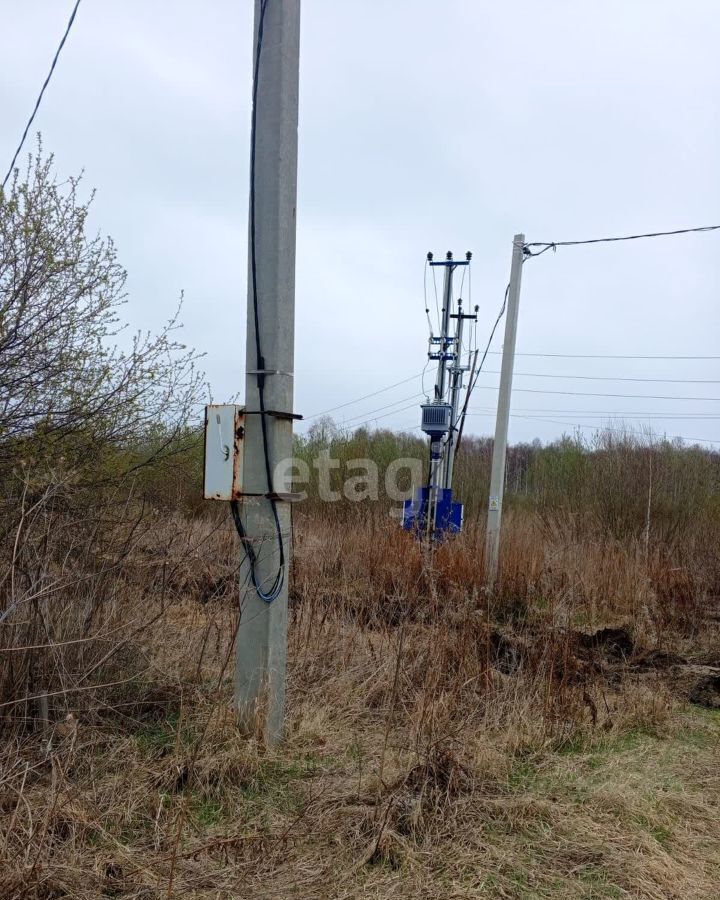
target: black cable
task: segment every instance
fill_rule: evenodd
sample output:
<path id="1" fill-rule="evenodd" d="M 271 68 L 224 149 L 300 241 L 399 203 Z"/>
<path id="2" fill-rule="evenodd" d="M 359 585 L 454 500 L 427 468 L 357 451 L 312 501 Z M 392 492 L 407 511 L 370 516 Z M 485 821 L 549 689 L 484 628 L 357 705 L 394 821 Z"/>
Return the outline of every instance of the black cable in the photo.
<path id="1" fill-rule="evenodd" d="M 473 379 L 468 385 L 462 410 L 459 419 L 457 446 L 459 448 L 464 429 L 464 423 L 467 412 L 471 394 L 476 385 L 481 371 L 489 352 L 489 349 L 500 321 L 505 311 L 509 294 L 510 287 L 510 283 L 507 284 L 502 304 L 497 316 L 489 337 L 480 363 Z"/>
<path id="2" fill-rule="evenodd" d="M 493 326 L 479 365 L 476 371 L 472 385 L 468 385 L 464 407 L 466 409 L 471 394 L 477 382 L 484 363 L 488 355 L 491 344 L 498 326 L 506 309 L 510 287 L 510 283 L 507 284 L 503 301 Z"/>
<path id="3" fill-rule="evenodd" d="M 616 376 L 594 376 L 571 374 L 533 373 L 514 371 L 514 377 L 523 377 L 599 381 L 608 381 L 681 384 L 720 384 L 720 380 L 714 379 L 683 379 L 651 378 Z M 486 370 L 485 374 L 501 375 L 501 371 L 494 370 Z"/>
<path id="4" fill-rule="evenodd" d="M 516 419 L 532 420 L 552 424 L 568 425 L 592 430 L 600 432 L 607 431 L 622 433 L 630 432 L 637 434 L 644 434 L 645 432 L 637 429 L 633 429 L 626 426 L 622 428 L 614 428 L 606 424 L 597 425 L 584 423 L 556 420 L 536 415 L 522 415 L 518 413 L 509 413 L 510 417 Z M 704 438 L 693 438 L 682 435 L 674 435 L 684 441 L 714 444 L 720 444 L 720 441 Z M 467 415 L 472 415 L 493 416 L 494 412 L 482 413 L 470 410 Z M 624 415 L 620 414 L 616 420 L 622 420 Z"/>
<path id="5" fill-rule="evenodd" d="M 666 395 L 631 394 L 619 393 L 608 393 L 588 392 L 521 388 L 513 386 L 513 393 L 532 393 L 567 396 L 601 397 L 620 398 L 630 398 L 653 399 L 706 402 L 720 402 L 720 397 L 709 397 Z M 479 389 L 498 391 L 500 387 L 493 385 L 480 385 Z"/>
<path id="6" fill-rule="evenodd" d="M 458 294 L 458 298 L 462 298 L 462 295 L 466 273 L 471 266 L 464 266 L 462 270 L 462 275 L 460 287 Z"/>
<path id="7" fill-rule="evenodd" d="M 626 426 L 622 428 L 615 428 L 608 425 L 591 425 L 582 423 L 574 422 L 561 421 L 538 417 L 522 416 L 510 413 L 513 418 L 518 418 L 533 419 L 551 424 L 558 424 L 572 426 L 596 431 L 601 433 L 608 431 L 614 433 L 627 434 L 628 432 L 636 435 L 645 436 L 646 432 L 642 430 L 629 428 Z M 712 444 L 720 444 L 720 441 L 705 438 L 689 437 L 681 435 L 675 435 L 680 439 L 687 442 L 696 442 Z M 664 440 L 668 440 L 667 435 L 665 435 Z"/>
<path id="8" fill-rule="evenodd" d="M 436 308 L 436 312 L 438 323 L 438 329 L 440 329 L 441 325 L 440 305 L 439 301 L 437 285 L 435 273 L 435 267 L 432 267 L 433 285 L 435 298 Z"/>
<path id="9" fill-rule="evenodd" d="M 263 40 L 265 13 L 269 0 L 263 0 L 260 9 L 255 60 L 252 99 L 250 171 L 250 234 L 251 279 L 255 337 L 258 398 L 267 486 L 268 494 L 273 490 L 270 458 L 268 450 L 267 417 L 264 393 L 265 383 L 265 361 L 262 353 L 260 332 L 257 270 L 255 196 L 257 107 L 259 70 Z M 231 507 L 234 522 L 247 556 L 253 585 L 259 598 L 267 603 L 273 602 L 279 595 L 283 587 L 285 575 L 285 558 L 283 537 L 275 497 L 269 496 L 275 525 L 279 550 L 278 569 L 272 587 L 268 593 L 263 590 L 258 580 L 256 571 L 257 555 L 243 527 L 237 502 L 233 501 Z"/>
<path id="10" fill-rule="evenodd" d="M 424 390 L 423 392 L 414 394 L 385 405 L 347 419 L 343 422 L 343 426 L 347 426 L 359 419 L 362 419 L 366 417 L 375 418 L 374 414 L 381 411 L 397 406 L 410 400 L 421 400 L 425 395 L 426 397 Z"/>
<path id="11" fill-rule="evenodd" d="M 516 352 L 514 356 L 521 356 L 549 358 L 596 359 L 613 359 L 648 360 L 719 360 L 720 356 L 706 356 L 696 355 L 692 356 L 644 355 L 593 354 L 546 353 L 520 352 Z M 490 351 L 490 355 L 502 355 L 502 351 Z"/>
<path id="12" fill-rule="evenodd" d="M 373 397 L 399 386 L 423 377 L 424 372 L 424 371 L 370 393 L 346 402 L 335 407 L 327 409 L 321 412 L 304 417 L 304 421 L 308 421 L 362 401 L 369 398 Z"/>
<path id="13" fill-rule="evenodd" d="M 550 408 L 536 407 L 514 407 L 516 413 L 525 413 L 573 415 L 583 418 L 611 418 L 619 415 L 623 418 L 656 419 L 661 420 L 681 419 L 696 420 L 709 420 L 716 421 L 720 419 L 720 413 L 700 413 L 676 411 L 623 410 L 619 412 L 617 408 L 611 410 L 560 408 L 554 407 Z M 471 410 L 479 414 L 495 414 L 495 407 L 479 407 Z"/>
<path id="14" fill-rule="evenodd" d="M 712 225 L 667 231 L 646 233 L 623 236 L 581 240 L 546 242 L 529 242 L 524 245 L 526 255 L 531 257 L 538 256 L 550 249 L 555 249 L 562 246 L 576 246 L 593 244 L 625 241 L 693 233 L 707 232 L 720 230 L 720 225 Z M 528 247 L 542 247 L 543 249 L 536 253 L 532 253 Z"/>
<path id="15" fill-rule="evenodd" d="M 424 267 L 424 281 L 423 285 L 424 291 L 424 306 L 429 328 L 429 336 L 431 340 L 433 336 L 433 331 L 427 299 L 427 277 L 428 261 L 426 261 Z"/>
<path id="16" fill-rule="evenodd" d="M 370 425 L 380 419 L 386 418 L 411 409 L 417 410 L 417 401 L 408 405 L 377 416 L 370 414 L 371 413 L 365 414 L 369 417 L 365 421 L 358 423 L 353 423 L 350 427 L 354 430 Z M 419 399 L 423 395 L 418 395 Z"/>
<path id="17" fill-rule="evenodd" d="M 58 59 L 74 22 L 77 11 L 81 0 L 76 0 L 75 4 L 68 22 L 66 29 L 55 54 L 48 74 L 44 82 L 35 104 L 33 111 L 28 121 L 19 144 L 16 150 L 2 184 L 3 189 L 4 188 L 11 174 L 17 158 L 21 151 L 31 126 L 37 113 L 45 91 L 53 75 Z"/>
<path id="18" fill-rule="evenodd" d="M 614 359 L 643 360 L 719 360 L 720 356 L 657 356 L 594 354 L 573 354 L 549 353 L 516 352 L 515 357 L 569 358 L 567 359 Z M 402 385 L 423 377 L 424 371 L 362 396 L 315 414 L 305 417 L 305 421 L 311 420 L 370 398 Z M 697 383 L 692 379 L 635 379 L 613 378 L 609 380 L 644 380 L 661 382 L 674 381 L 692 383 Z M 484 358 L 490 355 L 502 355 L 502 351 L 493 351 L 486 348 Z M 585 380 L 607 380 L 601 377 L 582 376 Z M 555 376 L 543 375 L 542 377 L 580 378 L 580 376 Z M 378 409 L 386 409 L 393 403 Z M 361 416 L 351 417 L 350 421 Z M 485 374 L 490 374 L 486 369 Z M 404 398 L 397 403 L 403 402 Z"/>

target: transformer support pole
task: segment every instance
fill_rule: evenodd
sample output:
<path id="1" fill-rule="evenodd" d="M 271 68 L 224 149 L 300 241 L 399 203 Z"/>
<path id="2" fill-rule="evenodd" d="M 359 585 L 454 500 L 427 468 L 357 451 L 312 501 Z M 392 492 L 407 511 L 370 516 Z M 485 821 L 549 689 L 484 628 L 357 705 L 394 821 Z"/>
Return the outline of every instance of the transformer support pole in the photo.
<path id="1" fill-rule="evenodd" d="M 486 537 L 485 568 L 485 585 L 489 592 L 493 590 L 497 577 L 507 444 L 518 315 L 525 238 L 523 234 L 516 234 L 513 240 L 513 249 L 506 318 L 495 435 L 493 450 Z"/>
<path id="2" fill-rule="evenodd" d="M 445 267 L 445 282 L 443 288 L 442 330 L 440 336 L 440 361 L 438 365 L 437 383 L 434 397 L 438 400 L 443 400 L 447 391 L 448 361 L 445 357 L 450 351 L 450 319 L 452 315 L 452 285 L 455 268 L 449 250 L 447 256 L 448 263 Z M 433 535 L 437 524 L 437 508 L 438 490 L 445 488 L 445 474 L 447 470 L 447 435 L 444 442 L 442 458 L 438 464 L 436 471 L 437 475 L 437 487 L 434 493 L 432 520 Z"/>
<path id="3" fill-rule="evenodd" d="M 451 263 L 445 266 L 444 278 L 443 301 L 440 342 L 440 359 L 438 368 L 435 399 L 443 399 L 445 392 L 447 362 L 444 357 L 448 350 L 449 327 L 452 310 L 452 287 L 454 267 Z"/>
<path id="4" fill-rule="evenodd" d="M 444 274 L 443 300 L 440 341 L 439 346 L 439 358 L 435 390 L 435 400 L 443 400 L 446 391 L 447 362 L 445 358 L 449 347 L 449 332 L 452 309 L 452 285 L 455 266 L 452 262 L 452 254 L 448 251 Z M 430 477 L 428 501 L 427 524 L 428 537 L 432 537 L 435 533 L 437 522 L 438 491 L 445 486 L 445 468 L 446 460 L 444 451 L 441 458 L 436 460 L 432 455 L 433 451 L 431 443 Z"/>
<path id="5" fill-rule="evenodd" d="M 456 327 L 455 348 L 456 355 L 453 367 L 451 371 L 450 398 L 452 409 L 450 429 L 446 441 L 446 453 L 444 479 L 443 488 L 451 489 L 454 464 L 456 435 L 459 406 L 460 392 L 462 388 L 462 340 L 464 320 L 461 302 L 459 302 Z"/>
<path id="6" fill-rule="evenodd" d="M 264 384 L 264 409 L 286 413 L 293 412 L 294 327 L 300 0 L 255 0 L 254 74 L 255 124 L 251 166 L 251 187 L 245 396 L 247 407 L 242 487 L 244 498 L 239 511 L 248 544 L 255 549 L 255 579 L 262 590 L 269 591 L 278 573 L 280 549 L 273 507 L 266 494 L 284 489 L 267 483 L 266 453 L 271 479 L 278 465 L 292 456 L 292 419 L 261 414 L 260 383 Z M 283 733 L 287 645 L 287 606 L 291 540 L 290 504 L 275 500 L 285 558 L 283 587 L 270 604 L 259 596 L 251 577 L 251 560 L 246 552 L 241 566 L 240 623 L 237 635 L 235 691 L 236 707 L 241 727 L 262 734 L 269 745 L 278 743 Z M 256 314 L 262 355 L 259 360 L 256 338 Z M 268 444 L 263 437 L 263 418 Z"/>

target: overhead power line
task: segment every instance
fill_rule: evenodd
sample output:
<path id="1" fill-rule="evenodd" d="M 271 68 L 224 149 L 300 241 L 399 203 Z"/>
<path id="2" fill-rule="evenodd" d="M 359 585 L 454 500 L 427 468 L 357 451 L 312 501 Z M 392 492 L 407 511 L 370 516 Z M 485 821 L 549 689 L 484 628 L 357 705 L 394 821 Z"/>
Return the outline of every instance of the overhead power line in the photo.
<path id="1" fill-rule="evenodd" d="M 605 419 L 616 417 L 621 418 L 653 418 L 665 420 L 677 419 L 698 420 L 720 420 L 720 412 L 712 413 L 705 413 L 666 411 L 629 410 L 596 410 L 541 407 L 516 407 L 515 413 L 550 414 L 571 415 L 586 418 L 601 417 Z M 474 407 L 473 412 L 482 413 L 495 413 L 494 407 Z"/>
<path id="2" fill-rule="evenodd" d="M 473 377 L 472 374 L 467 388 L 463 405 L 459 419 L 460 423 L 457 438 L 457 448 L 459 449 L 463 435 L 465 414 L 467 410 L 471 395 L 476 385 L 490 350 L 491 345 L 498 326 L 506 310 L 510 289 L 510 283 L 508 283 L 505 290 L 502 303 L 490 333 L 480 362 Z M 477 349 L 476 354 L 475 359 L 477 359 Z"/>
<path id="3" fill-rule="evenodd" d="M 393 416 L 417 407 L 415 403 L 388 410 L 390 407 L 414 398 L 408 397 L 382 407 L 372 410 L 351 418 L 343 424 L 354 429 L 370 424 L 375 421 Z M 720 402 L 720 398 L 670 397 L 636 394 L 614 394 L 575 392 L 514 388 L 514 391 L 544 394 L 599 397 L 646 399 L 661 399 L 691 401 L 701 401 L 706 400 Z M 677 415 L 670 415 L 665 418 L 692 418 L 688 415 L 681 413 Z M 478 385 L 479 389 L 498 390 L 495 386 Z M 486 415 L 482 410 L 469 410 L 475 413 Z M 622 410 L 609 415 L 623 416 Z M 701 418 L 714 418 L 709 414 Z M 419 397 L 423 395 L 415 395 Z"/>
<path id="4" fill-rule="evenodd" d="M 400 408 L 383 413 L 380 415 L 373 415 L 373 412 L 364 414 L 364 421 L 360 422 L 356 422 L 350 426 L 354 430 L 370 424 L 378 420 L 386 418 L 411 409 L 417 410 L 417 402 L 413 403 Z M 351 420 L 347 421 L 344 426 L 350 425 Z M 362 416 L 357 418 L 363 418 Z"/>
<path id="5" fill-rule="evenodd" d="M 640 434 L 646 434 L 643 431 L 629 428 L 616 428 L 606 425 L 595 425 L 551 419 L 540 416 L 511 413 L 511 418 L 537 421 L 552 424 L 570 426 L 588 429 L 595 431 L 608 431 L 621 433 L 634 432 Z M 689 442 L 715 444 L 720 445 L 720 441 L 705 438 L 691 437 L 680 435 L 671 436 Z M 356 429 L 392 414 L 387 413 L 383 415 L 371 418 L 353 428 Z M 495 412 L 470 411 L 466 414 L 493 417 Z M 420 425 L 408 425 L 403 429 L 413 431 L 419 429 Z M 414 409 L 415 404 L 403 408 L 405 410 Z"/>
<path id="6" fill-rule="evenodd" d="M 598 376 L 567 374 L 535 373 L 516 372 L 513 375 L 518 376 L 540 378 L 554 378 L 579 380 L 636 382 L 657 383 L 720 384 L 720 380 L 714 379 L 671 379 L 616 376 Z M 502 374 L 498 371 L 490 370 L 486 370 L 484 374 L 493 374 L 497 375 Z"/>
<path id="7" fill-rule="evenodd" d="M 621 421 L 627 419 L 641 421 L 693 421 L 716 422 L 720 419 L 719 415 L 680 415 L 674 414 L 664 415 L 621 413 L 615 412 L 611 413 L 585 414 L 572 410 L 548 410 L 545 414 L 573 415 L 586 420 L 591 419 L 606 421 Z M 543 418 L 543 410 L 528 409 L 523 412 L 519 411 L 512 414 L 520 417 L 531 418 Z M 467 414 L 481 416 L 495 416 L 495 411 L 489 408 L 472 408 Z"/>
<path id="8" fill-rule="evenodd" d="M 546 390 L 525 388 L 513 388 L 517 392 L 568 396 L 599 397 L 630 399 L 657 399 L 683 401 L 702 401 L 720 402 L 720 398 L 707 397 L 664 396 L 656 395 L 600 393 Z M 393 403 L 358 415 L 347 420 L 343 425 L 358 428 L 377 420 L 389 417 L 416 407 L 414 403 L 409 405 L 393 409 L 388 412 L 383 411 L 413 398 L 408 396 Z M 499 387 L 487 385 L 478 385 L 478 389 L 492 390 L 496 391 Z M 667 417 L 670 418 L 683 418 L 685 414 Z M 618 410 L 615 414 L 620 417 L 624 414 Z M 382 415 L 374 415 L 378 411 Z M 357 422 L 358 418 L 364 421 Z M 423 396 L 419 394 L 414 397 Z"/>
<path id="9" fill-rule="evenodd" d="M 646 430 L 626 427 L 614 427 L 604 424 L 593 424 L 556 420 L 537 415 L 527 415 L 516 413 L 510 413 L 511 418 L 536 421 L 551 424 L 563 425 L 603 432 L 607 431 L 624 434 L 625 433 L 647 434 Z M 720 440 L 714 440 L 705 438 L 693 437 L 689 437 L 681 435 L 672 435 L 673 438 L 679 438 L 684 441 L 714 444 L 720 444 Z M 468 415 L 476 415 L 488 417 L 493 417 L 495 412 L 487 412 L 469 411 Z"/>
<path id="10" fill-rule="evenodd" d="M 617 398 L 650 399 L 674 400 L 679 401 L 720 402 L 720 397 L 695 397 L 687 396 L 632 394 L 583 392 L 571 391 L 549 390 L 525 388 L 517 388 L 513 387 L 513 392 L 548 394 L 571 396 L 604 397 Z M 488 385 L 478 385 L 478 389 L 492 390 L 497 391 L 499 387 Z"/>
<path id="11" fill-rule="evenodd" d="M 373 397 L 399 386 L 422 377 L 422 371 L 400 381 L 379 389 L 375 391 L 325 410 L 315 414 L 305 416 L 305 420 L 314 419 L 362 401 Z"/>
<path id="12" fill-rule="evenodd" d="M 546 358 L 596 359 L 603 359 L 652 360 L 682 360 L 687 361 L 702 360 L 720 360 L 720 355 L 694 355 L 690 356 L 678 355 L 632 355 L 610 354 L 582 354 L 560 353 L 551 353 L 517 352 L 515 356 Z M 502 355 L 502 351 L 489 351 L 489 355 Z"/>
<path id="13" fill-rule="evenodd" d="M 523 416 L 515 414 L 510 415 L 516 418 L 531 419 L 551 424 L 571 426 L 579 428 L 590 429 L 594 431 L 608 431 L 621 434 L 634 433 L 645 437 L 648 433 L 641 430 L 627 428 L 614 428 L 607 426 L 590 425 L 581 423 L 555 420 L 532 416 Z M 691 437 L 680 435 L 671 436 L 684 441 L 696 443 L 720 444 L 720 441 L 705 438 Z"/>
<path id="14" fill-rule="evenodd" d="M 720 402 L 720 398 L 710 397 L 695 397 L 663 395 L 629 394 L 550 390 L 523 388 L 513 388 L 518 392 L 590 397 L 653 399 L 675 400 L 679 401 Z M 381 412 L 413 399 L 421 398 L 424 394 L 418 393 L 349 418 L 344 424 L 347 425 L 359 419 L 370 421 L 376 418 L 381 418 L 412 407 L 403 407 L 379 417 L 374 416 L 375 412 Z M 317 418 L 329 412 L 349 406 L 421 377 L 420 373 L 409 378 L 372 393 L 317 414 L 306 417 L 306 421 Z M 558 377 L 591 379 L 591 376 L 550 376 L 538 375 L 534 377 Z M 477 385 L 478 389 L 493 390 L 498 390 L 498 386 L 490 385 Z M 607 380 L 617 380 L 640 381 L 646 379 L 631 379 L 613 378 Z M 499 374 L 487 370 L 485 374 Z M 697 383 L 719 383 L 707 381 Z M 528 375 L 531 373 L 515 373 Z M 666 381 L 664 378 L 656 381 Z M 647 379 L 648 382 L 656 379 Z"/>
<path id="15" fill-rule="evenodd" d="M 538 256 L 550 249 L 555 250 L 559 247 L 575 246 L 626 241 L 680 235 L 684 234 L 708 232 L 720 230 L 720 225 L 712 225 L 665 231 L 653 232 L 619 236 L 590 239 L 547 242 L 529 242 L 525 244 L 527 256 Z M 528 249 L 532 247 L 544 248 L 534 254 Z"/>
<path id="16" fill-rule="evenodd" d="M 74 6 L 64 33 L 53 59 L 49 72 L 43 84 L 33 109 L 22 136 L 3 181 L 2 186 L 4 188 L 10 176 L 27 137 L 28 133 L 37 113 L 45 91 L 52 77 L 61 52 L 63 48 L 74 22 L 81 0 L 76 0 Z"/>
<path id="17" fill-rule="evenodd" d="M 355 420 L 370 416 L 375 417 L 373 413 L 389 409 L 402 403 L 412 400 L 416 401 L 424 397 L 424 393 L 419 393 L 403 398 L 370 411 L 348 418 L 343 424 L 347 425 Z M 392 415 L 393 410 L 387 414 Z"/>
<path id="18" fill-rule="evenodd" d="M 534 372 L 518 372 L 514 374 L 532 378 L 562 378 L 595 381 L 620 381 L 677 384 L 720 384 L 720 380 L 687 378 L 640 378 L 619 376 L 583 375 L 556 375 Z M 718 360 L 720 356 L 640 356 L 573 353 L 532 353 L 528 352 L 515 354 L 519 356 L 577 359 L 637 359 Z M 422 371 L 361 396 L 305 417 L 305 421 L 316 419 L 380 395 L 422 377 Z M 588 394 L 576 391 L 576 396 L 640 397 L 647 396 L 642 394 Z M 713 397 L 671 397 L 667 399 L 690 400 L 715 400 Z M 502 355 L 502 350 L 486 350 L 485 356 Z M 562 391 L 543 391 L 537 390 L 536 393 L 569 393 Z M 484 374 L 497 376 L 498 372 L 485 369 Z M 370 412 L 387 409 L 394 404 L 388 404 Z M 352 417 L 349 421 L 369 414 L 364 414 Z M 407 398 L 403 397 L 395 403 L 403 403 Z M 530 388 L 518 388 L 514 389 L 530 391 Z M 665 399 L 652 397 L 651 399 Z M 486 388 L 492 386 L 482 385 Z"/>
<path id="19" fill-rule="evenodd" d="M 396 382 L 354 399 L 345 402 L 317 413 L 304 416 L 304 421 L 312 420 L 371 398 L 388 391 L 392 389 L 423 377 L 425 373 L 426 366 L 424 370 L 400 381 Z M 394 404 L 388 404 L 378 409 L 385 409 Z M 394 402 L 400 403 L 409 398 L 404 398 Z M 424 393 L 416 395 L 424 397 Z M 358 418 L 358 416 L 351 418 Z"/>

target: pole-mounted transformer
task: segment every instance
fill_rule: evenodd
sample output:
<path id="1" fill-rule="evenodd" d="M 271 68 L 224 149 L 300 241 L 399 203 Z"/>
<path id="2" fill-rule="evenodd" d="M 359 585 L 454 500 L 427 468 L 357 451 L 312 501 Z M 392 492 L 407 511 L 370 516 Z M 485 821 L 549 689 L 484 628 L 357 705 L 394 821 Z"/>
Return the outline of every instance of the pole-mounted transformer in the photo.
<path id="1" fill-rule="evenodd" d="M 462 529 L 463 505 L 453 500 L 452 483 L 455 455 L 462 416 L 459 411 L 464 372 L 469 370 L 469 356 L 463 363 L 463 332 L 465 320 L 477 321 L 477 306 L 471 314 L 464 313 L 461 296 L 455 301 L 453 295 L 453 276 L 456 268 L 470 265 L 471 253 L 467 252 L 465 260 L 455 261 L 449 250 L 444 261 L 435 261 L 431 252 L 427 254 L 428 265 L 444 267 L 443 304 L 439 335 L 430 334 L 427 359 L 438 363 L 433 400 L 421 405 L 421 430 L 429 436 L 430 452 L 427 483 L 416 490 L 414 498 L 404 503 L 402 524 L 405 529 L 414 531 L 433 540 L 441 539 L 447 533 L 457 533 Z"/>

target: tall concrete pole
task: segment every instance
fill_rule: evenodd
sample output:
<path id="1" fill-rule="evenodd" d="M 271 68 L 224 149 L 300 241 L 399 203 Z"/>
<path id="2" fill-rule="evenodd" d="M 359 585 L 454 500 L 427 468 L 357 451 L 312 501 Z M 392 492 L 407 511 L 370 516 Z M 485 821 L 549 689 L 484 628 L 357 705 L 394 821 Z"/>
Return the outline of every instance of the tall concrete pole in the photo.
<path id="1" fill-rule="evenodd" d="M 486 538 L 485 566 L 486 588 L 493 590 L 497 576 L 507 444 L 518 315 L 525 238 L 522 233 L 514 236 L 510 281 L 508 292 L 507 307 L 495 435 L 493 450 Z"/>
<path id="2" fill-rule="evenodd" d="M 448 361 L 445 357 L 450 348 L 449 339 L 450 324 L 452 312 L 452 297 L 453 279 L 455 267 L 452 262 L 452 255 L 449 250 L 446 255 L 446 264 L 444 268 L 444 280 L 440 343 L 439 347 L 440 355 L 435 392 L 435 399 L 444 402 L 447 389 L 448 371 Z M 447 444 L 448 438 L 446 435 L 444 448 L 441 460 L 437 461 L 434 471 L 436 477 L 435 481 L 436 489 L 431 491 L 429 520 L 431 517 L 433 530 L 435 525 L 438 496 L 438 490 L 445 486 L 447 459 Z"/>
<path id="3" fill-rule="evenodd" d="M 294 322 L 300 0 L 255 0 L 253 147 L 251 153 L 250 220 L 246 364 L 246 420 L 243 461 L 243 498 L 238 512 L 245 535 L 240 590 L 241 618 L 237 637 L 235 695 L 238 716 L 243 727 L 262 732 L 268 744 L 278 743 L 283 733 L 287 645 L 287 611 L 291 522 L 289 504 L 267 496 L 284 487 L 268 484 L 278 464 L 292 456 L 292 419 L 259 412 L 293 412 Z M 281 556 L 285 556 L 282 587 L 272 602 L 265 602 L 259 591 L 270 593 L 279 571 Z"/>

